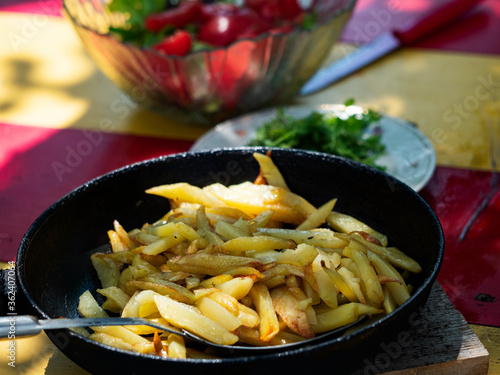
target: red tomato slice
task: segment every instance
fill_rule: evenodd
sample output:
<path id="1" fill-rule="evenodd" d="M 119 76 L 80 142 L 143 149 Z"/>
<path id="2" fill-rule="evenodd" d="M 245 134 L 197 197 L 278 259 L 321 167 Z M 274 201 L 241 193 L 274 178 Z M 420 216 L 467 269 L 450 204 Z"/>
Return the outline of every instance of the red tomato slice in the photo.
<path id="1" fill-rule="evenodd" d="M 245 5 L 250 8 L 256 11 L 260 16 L 269 21 L 280 23 L 280 21 L 291 21 L 302 15 L 303 11 L 302 9 L 296 0 L 245 0 Z"/>
<path id="2" fill-rule="evenodd" d="M 192 45 L 192 40 L 190 34 L 186 31 L 182 30 L 178 30 L 172 35 L 167 37 L 161 42 L 153 46 L 153 49 L 164 53 L 168 55 L 184 56 L 190 52 Z"/>
<path id="3" fill-rule="evenodd" d="M 260 19 L 260 18 L 253 10 L 246 8 L 240 8 L 237 14 L 231 15 L 219 15 L 212 18 L 201 26 L 198 36 L 198 40 L 217 46 L 227 46 L 237 39 L 242 35 L 257 35 L 270 29 L 272 25 Z"/>
<path id="4" fill-rule="evenodd" d="M 201 12 L 201 19 L 205 22 L 217 16 L 233 16 L 240 12 L 240 8 L 234 4 L 222 3 L 215 3 L 203 5 Z"/>
<path id="5" fill-rule="evenodd" d="M 145 20 L 145 28 L 150 31 L 155 32 L 159 32 L 167 26 L 170 26 L 174 28 L 182 28 L 191 23 L 198 22 L 201 16 L 202 4 L 197 0 L 182 1 L 176 8 L 169 9 L 163 12 L 147 16 Z"/>

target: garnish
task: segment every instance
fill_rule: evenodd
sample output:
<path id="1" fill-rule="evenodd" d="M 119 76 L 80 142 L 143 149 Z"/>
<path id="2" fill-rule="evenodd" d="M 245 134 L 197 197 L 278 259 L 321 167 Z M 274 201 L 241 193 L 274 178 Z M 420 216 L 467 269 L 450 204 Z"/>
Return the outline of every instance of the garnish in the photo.
<path id="1" fill-rule="evenodd" d="M 386 169 L 375 162 L 385 151 L 385 146 L 381 141 L 381 134 L 376 132 L 369 132 L 367 127 L 379 121 L 380 117 L 379 113 L 371 109 L 359 115 L 353 115 L 343 118 L 315 111 L 302 118 L 296 118 L 285 114 L 284 108 L 279 108 L 274 119 L 266 123 L 258 129 L 254 138 L 249 142 L 248 146 L 257 146 L 304 149 L 328 153 L 351 159 L 382 170 Z M 353 105 L 355 101 L 351 99 L 345 102 L 346 107 Z"/>

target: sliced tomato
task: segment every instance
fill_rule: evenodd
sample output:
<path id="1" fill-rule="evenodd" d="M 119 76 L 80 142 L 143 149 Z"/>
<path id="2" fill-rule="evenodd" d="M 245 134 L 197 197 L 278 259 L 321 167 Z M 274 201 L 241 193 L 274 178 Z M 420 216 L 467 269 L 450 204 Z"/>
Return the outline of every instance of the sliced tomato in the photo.
<path id="1" fill-rule="evenodd" d="M 236 40 L 242 35 L 257 35 L 270 29 L 272 25 L 262 20 L 257 13 L 248 8 L 240 8 L 236 14 L 230 15 L 218 15 L 212 18 L 201 26 L 198 36 L 198 40 L 217 46 L 227 46 Z"/>
<path id="2" fill-rule="evenodd" d="M 269 21 L 279 23 L 282 21 L 291 21 L 299 17 L 304 13 L 297 0 L 245 0 L 245 5 L 257 12 L 260 16 Z"/>
<path id="3" fill-rule="evenodd" d="M 168 55 L 183 56 L 187 55 L 190 51 L 192 47 L 192 39 L 190 35 L 187 31 L 183 30 L 178 30 L 172 35 L 167 37 L 161 42 L 153 46 L 153 49 L 164 53 Z"/>
<path id="4" fill-rule="evenodd" d="M 215 3 L 211 4 L 206 4 L 202 6 L 201 15 L 202 22 L 205 22 L 217 16 L 233 16 L 240 12 L 240 8 L 234 4 L 222 3 Z"/>
<path id="5" fill-rule="evenodd" d="M 267 0 L 245 0 L 244 3 L 244 5 L 252 9 L 258 13 L 260 13 L 261 8 L 269 1 Z"/>
<path id="6" fill-rule="evenodd" d="M 145 22 L 145 28 L 150 31 L 154 32 L 158 32 L 168 26 L 175 28 L 182 28 L 191 23 L 195 23 L 200 20 L 202 9 L 202 4 L 197 0 L 190 0 L 188 1 L 182 1 L 176 8 L 172 8 L 160 13 L 152 14 L 146 17 Z"/>

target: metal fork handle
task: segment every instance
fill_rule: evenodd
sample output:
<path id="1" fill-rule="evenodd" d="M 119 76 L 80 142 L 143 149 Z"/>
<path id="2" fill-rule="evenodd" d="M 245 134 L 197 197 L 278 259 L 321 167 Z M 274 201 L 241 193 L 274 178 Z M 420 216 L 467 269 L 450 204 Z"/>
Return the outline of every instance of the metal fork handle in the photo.
<path id="1" fill-rule="evenodd" d="M 140 318 L 125 318 L 117 317 L 95 318 L 55 319 L 38 319 L 37 317 L 28 315 L 9 315 L 11 316 L 0 317 L 0 339 L 11 339 L 21 337 L 27 337 L 37 335 L 43 330 L 72 328 L 77 327 L 110 326 L 145 325 L 185 337 L 184 333 L 175 329 Z"/>

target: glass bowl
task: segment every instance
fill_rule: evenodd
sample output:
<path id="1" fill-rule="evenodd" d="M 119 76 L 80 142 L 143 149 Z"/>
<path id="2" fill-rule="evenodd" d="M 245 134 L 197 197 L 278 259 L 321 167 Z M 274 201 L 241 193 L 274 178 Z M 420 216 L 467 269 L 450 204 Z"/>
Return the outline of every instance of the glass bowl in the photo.
<path id="1" fill-rule="evenodd" d="M 253 39 L 241 39 L 228 46 L 191 53 L 184 57 L 168 56 L 149 48 L 141 48 L 129 43 L 123 43 L 108 33 L 110 26 L 116 27 L 124 23 L 124 15 L 109 12 L 106 6 L 107 0 L 63 0 L 63 9 L 89 53 L 106 76 L 133 100 L 143 106 L 160 112 L 183 123 L 205 124 L 211 126 L 228 118 L 261 108 L 285 104 L 298 93 L 300 89 L 320 67 L 337 41 L 353 10 L 356 0 L 318 0 L 313 3 L 318 15 L 317 25 L 311 30 L 296 30 L 290 33 L 263 34 Z"/>

